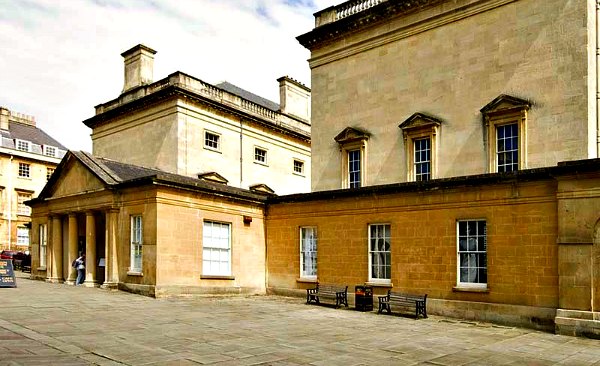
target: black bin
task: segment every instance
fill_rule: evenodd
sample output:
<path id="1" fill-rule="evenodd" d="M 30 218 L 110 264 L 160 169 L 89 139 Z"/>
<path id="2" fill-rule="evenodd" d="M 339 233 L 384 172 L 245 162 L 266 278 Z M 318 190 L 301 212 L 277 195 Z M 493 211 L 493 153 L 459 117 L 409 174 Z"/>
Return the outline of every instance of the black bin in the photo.
<path id="1" fill-rule="evenodd" d="M 373 311 L 373 287 L 365 285 L 356 285 L 355 288 L 355 309 L 361 311 Z"/>

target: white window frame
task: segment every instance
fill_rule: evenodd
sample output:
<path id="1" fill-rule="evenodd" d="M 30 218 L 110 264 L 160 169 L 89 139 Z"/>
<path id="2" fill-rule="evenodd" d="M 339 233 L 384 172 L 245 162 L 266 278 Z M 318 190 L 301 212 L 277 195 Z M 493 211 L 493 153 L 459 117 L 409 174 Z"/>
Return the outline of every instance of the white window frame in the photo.
<path id="1" fill-rule="evenodd" d="M 52 157 L 57 157 L 58 149 L 56 148 L 57 147 L 44 145 L 43 147 L 43 151 L 44 155 Z"/>
<path id="2" fill-rule="evenodd" d="M 46 267 L 47 251 L 47 224 L 40 224 L 39 227 L 39 246 L 40 244 L 39 251 L 39 263 L 40 267 Z"/>
<path id="3" fill-rule="evenodd" d="M 483 219 L 462 219 L 456 221 L 457 255 L 457 287 L 460 288 L 486 289 L 488 284 L 487 243 L 487 220 Z M 478 282 L 466 281 L 461 281 L 461 271 L 465 269 L 468 271 L 467 276 L 472 276 L 472 270 L 476 271 L 474 276 L 476 277 Z M 468 231 L 469 224 L 475 225 L 476 230 L 473 236 Z M 480 282 L 480 274 L 479 269 L 484 269 L 485 277 L 485 282 Z M 466 266 L 464 266 L 460 255 L 468 255 Z M 479 255 L 484 254 L 484 267 L 481 266 L 481 259 Z M 467 224 L 466 231 L 461 231 L 461 224 Z M 480 234 L 479 230 L 481 229 L 479 223 L 483 223 L 484 232 Z M 470 250 L 471 245 L 474 239 L 475 250 Z M 479 243 L 479 238 L 483 238 L 483 243 Z M 480 250 L 480 245 L 483 245 L 484 251 Z M 469 263 L 473 258 L 475 263 Z M 463 245 L 461 249 L 461 238 Z M 465 232 L 465 236 L 460 234 Z M 476 256 L 471 258 L 471 255 Z M 470 265 L 475 264 L 475 267 Z"/>
<path id="4" fill-rule="evenodd" d="M 427 137 L 418 138 L 413 140 L 413 163 L 414 175 L 415 181 L 427 181 L 431 180 L 432 176 L 432 141 L 430 137 L 426 136 Z M 427 148 L 418 147 L 417 145 L 425 141 L 426 141 L 428 145 Z M 427 173 L 419 172 L 419 167 L 424 167 L 422 166 L 427 166 Z M 423 158 L 423 152 L 427 155 Z"/>
<path id="5" fill-rule="evenodd" d="M 255 146 L 254 149 L 254 162 L 258 164 L 264 165 L 268 165 L 268 151 L 266 148 Z M 264 160 L 260 160 L 259 157 L 260 156 L 259 151 L 264 152 Z"/>
<path id="6" fill-rule="evenodd" d="M 142 215 L 131 215 L 130 224 L 130 266 L 129 271 L 136 273 L 142 273 L 143 265 L 143 224 Z"/>
<path id="7" fill-rule="evenodd" d="M 299 228 L 300 241 L 299 245 L 300 253 L 300 278 L 307 279 L 317 279 L 317 263 L 318 243 L 317 226 L 305 226 Z M 305 270 L 305 265 L 307 266 L 307 270 Z"/>
<path id="8" fill-rule="evenodd" d="M 362 153 L 360 149 L 352 149 L 347 151 L 347 156 L 348 188 L 359 188 L 363 185 L 362 174 Z M 356 154 L 357 159 L 351 158 L 351 154 Z M 357 168 L 355 169 L 353 164 L 358 160 Z M 353 180 L 353 174 L 358 178 Z"/>
<path id="9" fill-rule="evenodd" d="M 293 173 L 297 175 L 302 175 L 303 177 L 305 170 L 305 165 L 304 161 L 298 159 L 294 159 L 293 162 Z M 295 169 L 298 167 L 296 166 L 299 166 L 299 170 Z"/>
<path id="10" fill-rule="evenodd" d="M 31 166 L 31 165 L 27 163 L 19 162 L 18 165 L 18 177 L 23 178 L 30 178 Z"/>
<path id="11" fill-rule="evenodd" d="M 203 220 L 202 258 L 202 275 L 207 276 L 232 276 L 231 261 L 231 223 L 208 220 Z"/>
<path id="12" fill-rule="evenodd" d="M 30 244 L 30 233 L 28 228 L 26 227 L 18 226 L 17 229 L 17 245 L 22 246 L 29 246 Z"/>
<path id="13" fill-rule="evenodd" d="M 391 223 L 377 223 L 368 225 L 368 266 L 369 282 L 387 284 L 391 283 L 391 242 Z M 373 276 L 373 265 L 376 257 L 373 256 L 378 253 L 383 253 L 384 258 L 379 257 L 378 259 L 382 262 L 384 267 L 389 267 L 389 278 L 385 278 L 385 270 L 382 278 Z M 372 250 L 372 240 L 381 240 L 384 239 L 384 245 L 383 249 L 385 249 L 385 239 L 387 239 L 388 246 L 388 250 Z M 372 237 L 372 228 L 378 228 L 383 229 L 383 236 L 376 235 L 376 237 Z M 385 262 L 389 259 L 389 263 Z M 376 234 L 379 234 L 378 229 Z"/>
<path id="14" fill-rule="evenodd" d="M 495 145 L 496 143 L 495 154 L 495 164 L 497 172 L 510 172 L 515 171 L 519 169 L 520 152 L 519 151 L 519 125 L 517 121 L 511 122 L 513 123 L 495 124 L 495 130 L 496 128 L 495 134 L 496 138 Z M 508 127 L 513 125 L 516 130 L 516 141 L 517 140 L 512 149 L 501 148 L 501 141 L 505 143 L 508 139 L 505 137 L 500 137 L 499 129 Z M 512 154 L 516 151 L 516 160 L 509 164 L 505 163 L 500 166 L 500 158 L 499 160 L 501 154 Z M 510 170 L 506 170 L 506 167 L 510 167 Z M 515 136 L 511 136 L 513 139 Z"/>
<path id="15" fill-rule="evenodd" d="M 19 139 L 15 139 L 15 148 L 20 151 L 31 152 L 31 142 L 29 141 Z"/>
<path id="16" fill-rule="evenodd" d="M 204 133 L 204 140 L 203 145 L 205 149 L 214 151 L 219 152 L 221 152 L 221 134 L 209 130 L 205 130 Z M 212 136 L 216 137 L 216 141 L 211 140 L 208 136 Z M 210 145 L 210 143 L 215 143 L 216 147 Z"/>
<path id="17" fill-rule="evenodd" d="M 27 206 L 24 202 L 32 199 L 32 194 L 29 193 L 17 192 L 17 214 L 19 215 L 30 216 L 31 214 L 31 207 Z"/>
<path id="18" fill-rule="evenodd" d="M 47 170 L 46 173 L 46 180 L 48 181 L 53 173 L 54 173 L 55 169 L 56 168 L 52 168 L 48 167 L 45 169 Z"/>

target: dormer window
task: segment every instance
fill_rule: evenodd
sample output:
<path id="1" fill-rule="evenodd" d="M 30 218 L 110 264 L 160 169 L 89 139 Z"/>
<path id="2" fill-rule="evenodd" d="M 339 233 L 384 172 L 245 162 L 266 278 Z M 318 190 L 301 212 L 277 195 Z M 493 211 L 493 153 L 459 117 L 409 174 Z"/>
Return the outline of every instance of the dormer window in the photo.
<path id="1" fill-rule="evenodd" d="M 31 142 L 23 140 L 16 139 L 15 141 L 16 149 L 22 151 L 30 152 L 31 150 Z"/>
<path id="2" fill-rule="evenodd" d="M 52 157 L 56 157 L 57 155 L 57 150 L 55 147 L 51 146 L 44 146 L 43 149 L 44 155 Z"/>

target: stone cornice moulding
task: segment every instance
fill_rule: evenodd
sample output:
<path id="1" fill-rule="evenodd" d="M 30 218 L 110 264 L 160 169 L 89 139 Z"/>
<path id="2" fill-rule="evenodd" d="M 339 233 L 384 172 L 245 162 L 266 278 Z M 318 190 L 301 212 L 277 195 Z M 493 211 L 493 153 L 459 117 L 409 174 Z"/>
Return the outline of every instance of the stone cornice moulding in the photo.
<path id="1" fill-rule="evenodd" d="M 356 42 L 351 44 L 317 56 L 312 56 L 308 61 L 311 69 L 320 66 L 360 53 L 412 36 L 488 11 L 511 3 L 519 1 L 520 0 L 482 0 L 462 7 L 448 9 L 442 14 L 438 14 L 423 20 L 419 20 L 400 28 L 389 31 L 368 39 Z M 331 43 L 336 39 L 340 37 L 342 33 L 336 37 L 323 42 Z M 381 23 L 378 22 L 368 26 L 376 26 Z M 348 32 L 360 32 L 360 30 L 354 30 Z"/>

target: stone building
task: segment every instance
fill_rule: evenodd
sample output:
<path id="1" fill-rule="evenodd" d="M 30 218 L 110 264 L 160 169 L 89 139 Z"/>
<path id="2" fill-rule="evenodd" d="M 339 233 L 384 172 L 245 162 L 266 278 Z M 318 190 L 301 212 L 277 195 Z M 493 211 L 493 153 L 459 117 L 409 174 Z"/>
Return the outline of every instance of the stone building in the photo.
<path id="1" fill-rule="evenodd" d="M 298 37 L 299 42 L 310 50 L 311 83 L 313 103 L 312 112 L 312 191 L 441 178 L 551 166 L 563 161 L 598 157 L 598 135 L 596 49 L 596 2 L 591 0 L 526 0 L 444 1 L 440 0 L 392 1 L 348 1 L 315 13 L 315 29 Z"/>
<path id="2" fill-rule="evenodd" d="M 598 130 L 597 20 L 596 1 L 526 0 L 443 1 L 437 0 L 348 1 L 315 13 L 315 28 L 297 39 L 311 51 L 312 127 L 312 193 L 271 198 L 268 203 L 267 228 L 268 289 L 276 293 L 300 293 L 315 282 L 372 285 L 377 295 L 392 291 L 428 294 L 428 313 L 515 324 L 570 334 L 600 334 L 600 170 Z"/>
<path id="3" fill-rule="evenodd" d="M 186 293 L 264 293 L 266 288 L 264 206 L 268 195 L 296 192 L 307 192 L 310 188 L 310 89 L 289 77 L 279 78 L 280 104 L 269 101 L 227 82 L 213 85 L 180 72 L 176 72 L 159 81 L 153 81 L 153 58 L 155 51 L 140 44 L 124 53 L 124 86 L 120 97 L 96 107 L 96 115 L 83 122 L 92 129 L 93 154 L 69 151 L 43 191 L 30 203 L 33 208 L 32 277 L 56 282 L 74 283 L 75 271 L 69 266 L 79 254 L 85 252 L 87 257 L 85 285 L 122 289 L 154 296 L 165 296 Z"/>
<path id="4" fill-rule="evenodd" d="M 33 267 L 43 246 L 48 246 L 47 266 L 33 269 L 33 276 L 58 281 L 73 279 L 67 267 L 80 245 L 92 255 L 87 282 L 158 296 L 213 292 L 302 294 L 317 282 L 373 286 L 376 295 L 392 291 L 428 294 L 428 313 L 525 326 L 568 334 L 600 336 L 600 160 L 598 156 L 596 3 L 588 0 L 410 0 L 352 0 L 316 13 L 316 28 L 297 39 L 311 50 L 312 88 L 312 192 L 275 196 L 264 184 L 253 187 L 243 175 L 232 179 L 233 172 L 188 165 L 186 115 L 202 101 L 222 112 L 229 109 L 227 92 L 217 98 L 224 105 L 215 108 L 214 89 L 179 72 L 149 85 L 126 69 L 126 80 L 138 80 L 116 100 L 97 107 L 97 115 L 86 122 L 93 130 L 94 154 L 68 153 L 42 194 L 33 201 Z M 146 115 L 160 116 L 160 100 L 167 110 L 178 111 L 176 122 L 165 116 L 165 125 L 146 122 Z M 148 157 L 135 145 L 148 132 Z M 206 141 L 216 141 L 211 136 L 195 132 Z M 137 121 L 148 123 L 147 129 L 136 128 Z M 140 46 L 127 54 L 149 51 Z M 286 193 L 267 183 L 277 194 Z"/>
<path id="5" fill-rule="evenodd" d="M 56 167 L 66 152 L 65 147 L 36 126 L 36 122 L 34 117 L 15 112 L 0 106 L 0 250 L 8 249 L 25 251 L 29 249 L 30 241 L 30 235 L 31 209 L 24 203 L 39 194 Z"/>
<path id="6" fill-rule="evenodd" d="M 96 115 L 83 122 L 92 129 L 93 155 L 191 177 L 201 176 L 210 179 L 219 179 L 233 186 L 247 189 L 256 185 L 266 185 L 277 194 L 308 192 L 310 188 L 311 163 L 310 136 L 310 89 L 289 77 L 279 77 L 280 104 L 275 103 L 226 82 L 213 85 L 183 73 L 176 72 L 158 81 L 153 81 L 153 59 L 155 51 L 143 45 L 138 45 L 123 53 L 125 82 L 121 95 L 116 99 L 96 106 Z"/>

